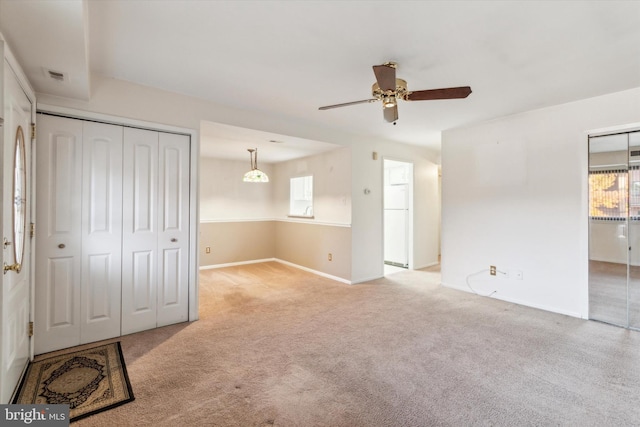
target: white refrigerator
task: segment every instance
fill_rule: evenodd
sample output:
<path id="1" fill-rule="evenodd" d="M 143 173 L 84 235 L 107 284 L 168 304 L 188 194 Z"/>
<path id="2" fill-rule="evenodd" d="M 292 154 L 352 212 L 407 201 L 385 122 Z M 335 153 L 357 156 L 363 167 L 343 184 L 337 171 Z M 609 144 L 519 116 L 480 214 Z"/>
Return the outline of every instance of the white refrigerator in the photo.
<path id="1" fill-rule="evenodd" d="M 408 229 L 409 211 L 408 184 L 384 185 L 384 262 L 388 264 L 404 267 L 408 267 Z"/>

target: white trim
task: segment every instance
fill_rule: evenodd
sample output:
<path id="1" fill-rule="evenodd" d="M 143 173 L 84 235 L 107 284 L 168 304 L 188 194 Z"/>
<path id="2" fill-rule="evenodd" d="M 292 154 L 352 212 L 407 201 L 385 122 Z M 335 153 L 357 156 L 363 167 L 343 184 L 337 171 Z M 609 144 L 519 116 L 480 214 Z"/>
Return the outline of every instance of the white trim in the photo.
<path id="1" fill-rule="evenodd" d="M 323 272 L 302 266 L 287 261 L 281 260 L 276 258 L 275 261 L 283 264 L 303 270 L 317 275 L 323 277 L 340 282 L 347 284 L 352 284 L 352 282 L 346 279 L 336 276 L 331 275 Z"/>
<path id="2" fill-rule="evenodd" d="M 598 136 L 602 136 L 610 134 L 624 133 L 637 131 L 640 130 L 640 123 L 633 123 L 629 124 L 603 128 L 584 131 L 589 137 Z"/>
<path id="3" fill-rule="evenodd" d="M 189 270 L 189 321 L 194 321 L 199 319 L 199 272 L 197 268 L 200 264 L 199 253 L 200 225 L 200 163 L 200 142 L 199 131 L 195 130 L 188 130 L 188 135 L 190 135 L 190 207 L 190 236 L 191 246 L 189 252 L 191 263 Z"/>
<path id="4" fill-rule="evenodd" d="M 143 129 L 197 136 L 197 131 L 193 129 L 180 127 L 141 120 L 93 112 L 48 104 L 37 103 L 37 111 L 41 113 L 47 113 L 85 120 L 93 120 L 105 123 L 127 126 Z"/>
<path id="5" fill-rule="evenodd" d="M 261 259 L 245 261 L 228 263 L 209 265 L 199 267 L 199 270 L 206 270 L 222 268 L 236 266 L 254 264 L 268 262 L 272 262 L 277 261 L 276 258 L 269 258 L 267 259 Z"/>
<path id="6" fill-rule="evenodd" d="M 523 301 L 516 298 L 506 297 L 497 292 L 492 294 L 489 298 L 496 299 L 526 307 L 537 309 L 545 311 L 569 316 L 584 319 L 589 319 L 586 317 L 577 312 L 562 310 L 546 305 L 532 304 L 528 301 Z M 461 286 L 456 286 L 442 282 L 441 281 L 441 286 L 451 289 L 473 294 L 467 287 Z M 487 296 L 475 294 L 486 298 Z"/>
<path id="7" fill-rule="evenodd" d="M 351 284 L 356 284 L 368 282 L 384 278 L 385 276 L 383 275 L 381 276 L 373 276 L 366 278 L 359 279 L 355 281 L 352 281 Z"/>
<path id="8" fill-rule="evenodd" d="M 118 125 L 163 132 L 175 133 L 190 136 L 190 228 L 189 269 L 189 308 L 188 321 L 194 321 L 199 319 L 199 277 L 198 273 L 199 257 L 199 183 L 199 162 L 200 142 L 198 130 L 152 122 L 64 107 L 37 103 L 37 113 L 49 113 L 82 120 L 89 120 Z"/>
<path id="9" fill-rule="evenodd" d="M 204 270 L 221 268 L 233 266 L 252 264 L 267 262 L 276 262 L 284 264 L 316 275 L 347 284 L 352 284 L 352 282 L 346 279 L 319 271 L 276 258 L 270 258 L 268 259 L 261 259 L 230 263 L 201 266 L 199 270 Z"/>
<path id="10" fill-rule="evenodd" d="M 431 267 L 439 264 L 440 263 L 436 261 L 436 262 L 429 263 L 425 265 L 420 266 L 416 266 L 412 269 L 414 270 L 418 270 Z"/>
<path id="11" fill-rule="evenodd" d="M 19 84 L 29 99 L 32 104 L 36 105 L 36 99 L 35 92 L 14 55 L 6 41 L 4 43 L 4 53 L 5 59 L 12 70 L 16 76 Z M 2 36 L 0 33 L 0 39 Z"/>
<path id="12" fill-rule="evenodd" d="M 239 218 L 237 219 L 201 219 L 200 222 L 201 224 L 208 223 L 224 223 L 245 222 L 261 222 L 278 221 L 274 218 L 253 218 L 255 219 L 247 218 Z"/>
<path id="13" fill-rule="evenodd" d="M 290 218 L 285 219 L 276 219 L 276 221 L 280 222 L 299 223 L 303 223 L 313 225 L 320 225 L 329 226 L 342 227 L 351 228 L 352 224 L 333 222 L 328 222 L 318 221 L 306 219 Z"/>
<path id="14" fill-rule="evenodd" d="M 414 207 L 415 197 L 415 172 L 416 166 L 414 160 L 406 160 L 390 156 L 383 156 L 381 164 L 382 169 L 381 174 L 381 181 L 382 195 L 381 204 L 382 226 L 380 232 L 380 236 L 382 244 L 381 265 L 384 265 L 385 259 L 385 229 L 384 225 L 385 213 L 385 197 L 384 199 L 385 187 L 384 183 L 385 175 L 385 162 L 388 161 L 406 164 L 410 166 L 410 179 L 407 185 L 409 190 L 408 222 L 407 240 L 406 244 L 408 269 L 412 270 L 416 269 L 414 265 L 414 254 L 415 250 L 414 243 L 415 225 Z"/>
<path id="15" fill-rule="evenodd" d="M 200 222 L 201 224 L 210 223 L 223 223 L 246 222 L 270 222 L 268 221 L 279 222 L 304 223 L 306 224 L 328 226 L 351 228 L 352 224 L 333 222 L 321 222 L 309 220 L 280 219 L 278 218 L 257 218 L 253 219 L 249 218 L 239 218 L 237 219 L 201 219 Z"/>

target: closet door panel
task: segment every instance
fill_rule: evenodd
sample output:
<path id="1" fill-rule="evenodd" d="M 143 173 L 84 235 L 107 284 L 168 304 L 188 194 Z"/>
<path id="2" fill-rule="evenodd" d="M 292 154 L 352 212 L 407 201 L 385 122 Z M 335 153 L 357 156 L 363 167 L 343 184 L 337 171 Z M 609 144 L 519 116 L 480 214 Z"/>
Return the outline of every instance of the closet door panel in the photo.
<path id="1" fill-rule="evenodd" d="M 83 323 L 81 330 L 81 344 L 114 337 L 120 335 L 121 309 L 122 205 L 122 168 L 123 130 L 121 126 L 89 122 L 83 122 L 83 146 L 82 233 L 82 297 L 81 312 Z"/>
<path id="2" fill-rule="evenodd" d="M 38 208 L 36 212 L 36 236 L 38 244 L 36 248 L 35 306 L 35 353 L 39 354 L 80 344 L 81 321 L 80 311 L 81 279 L 81 234 L 80 230 L 82 178 L 81 172 L 82 152 L 82 121 L 43 115 L 38 115 L 38 125 L 36 166 L 37 172 L 36 201 Z"/>
<path id="3" fill-rule="evenodd" d="M 156 327 L 158 272 L 158 258 L 157 241 L 158 224 L 157 193 L 158 171 L 158 132 L 126 128 L 125 133 L 124 159 L 123 218 L 122 313 L 122 335 Z"/>
<path id="4" fill-rule="evenodd" d="M 154 270 L 158 267 L 155 261 L 156 252 L 151 250 L 137 251 L 131 253 L 133 283 L 137 285 L 133 287 L 130 300 L 132 305 L 132 311 L 135 313 L 153 313 L 155 310 L 155 279 L 156 275 Z"/>
<path id="5" fill-rule="evenodd" d="M 179 304 L 181 299 L 180 296 L 180 287 L 183 282 L 180 277 L 181 253 L 180 249 L 171 249 L 163 249 L 162 272 L 163 276 L 161 280 L 164 286 L 161 292 L 161 305 L 164 307 L 171 307 Z"/>
<path id="6" fill-rule="evenodd" d="M 158 221 L 160 228 L 158 235 L 158 248 L 160 252 L 160 263 L 158 309 L 157 325 L 161 326 L 180 322 L 188 320 L 189 211 L 189 149 L 190 143 L 189 136 L 164 133 L 159 134 L 159 166 Z"/>

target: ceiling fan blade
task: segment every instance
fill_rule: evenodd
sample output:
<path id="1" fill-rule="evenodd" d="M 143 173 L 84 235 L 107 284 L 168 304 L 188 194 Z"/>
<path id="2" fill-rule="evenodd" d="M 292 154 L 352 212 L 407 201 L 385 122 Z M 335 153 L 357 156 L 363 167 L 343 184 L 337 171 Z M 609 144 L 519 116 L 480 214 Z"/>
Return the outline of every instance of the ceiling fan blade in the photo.
<path id="1" fill-rule="evenodd" d="M 394 67 L 387 65 L 378 65 L 373 67 L 373 69 L 378 85 L 382 91 L 396 91 L 396 70 Z"/>
<path id="2" fill-rule="evenodd" d="M 319 106 L 319 110 L 324 110 L 343 107 L 353 105 L 365 103 L 369 103 L 378 101 L 379 100 L 375 98 L 371 99 L 356 101 L 338 104 L 320 107 Z"/>
<path id="3" fill-rule="evenodd" d="M 385 108 L 383 109 L 385 121 L 390 122 L 394 122 L 398 120 L 398 111 L 397 104 L 392 107 Z"/>
<path id="4" fill-rule="evenodd" d="M 446 99 L 450 99 L 465 98 L 472 92 L 470 86 L 465 86 L 463 87 L 458 87 L 437 89 L 414 91 L 407 95 L 406 100 L 411 101 L 429 100 Z"/>

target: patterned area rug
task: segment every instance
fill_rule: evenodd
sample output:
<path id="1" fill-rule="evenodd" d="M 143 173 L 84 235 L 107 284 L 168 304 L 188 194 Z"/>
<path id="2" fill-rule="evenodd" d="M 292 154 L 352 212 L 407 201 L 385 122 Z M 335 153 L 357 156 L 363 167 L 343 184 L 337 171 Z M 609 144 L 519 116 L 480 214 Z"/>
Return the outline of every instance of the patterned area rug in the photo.
<path id="1" fill-rule="evenodd" d="M 55 356 L 31 362 L 13 403 L 18 404 L 68 404 L 70 408 L 70 420 L 74 421 L 105 410 L 110 409 L 134 400 L 119 341 L 108 344 Z"/>

